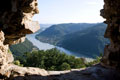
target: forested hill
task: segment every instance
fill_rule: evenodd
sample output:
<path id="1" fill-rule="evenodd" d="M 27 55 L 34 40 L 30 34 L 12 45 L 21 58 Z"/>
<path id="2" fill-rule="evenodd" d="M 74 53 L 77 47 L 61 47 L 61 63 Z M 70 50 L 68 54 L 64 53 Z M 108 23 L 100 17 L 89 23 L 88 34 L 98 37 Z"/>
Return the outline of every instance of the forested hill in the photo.
<path id="1" fill-rule="evenodd" d="M 94 57 L 100 55 L 100 53 L 103 53 L 103 51 L 105 44 L 109 43 L 109 42 L 108 40 L 104 38 L 104 33 L 106 29 L 106 25 L 102 23 L 100 24 L 98 24 L 92 27 L 85 30 L 80 31 L 73 33 L 67 35 L 62 38 L 57 44 L 58 46 L 62 46 L 62 47 L 72 51 L 75 52 L 79 52 L 77 53 L 83 54 L 87 56 Z"/>
<path id="2" fill-rule="evenodd" d="M 78 31 L 80 31 L 86 29 L 86 28 L 94 26 L 95 24 L 81 23 L 76 24 L 78 23 L 74 24 L 76 23 L 70 23 L 68 24 L 64 24 L 52 25 L 52 26 L 48 28 L 44 31 L 37 35 L 36 38 L 41 41 L 53 44 L 56 44 L 58 41 L 59 43 L 59 41 L 64 35 Z"/>
<path id="3" fill-rule="evenodd" d="M 22 43 L 21 43 L 14 45 L 10 46 L 10 49 L 14 55 L 15 56 L 20 56 L 24 54 L 26 52 L 30 52 L 34 49 L 38 49 L 37 50 L 39 49 L 31 43 L 33 42 L 30 42 L 26 37 L 26 40 Z M 41 32 L 52 25 L 53 24 L 40 24 L 40 30 L 39 30 L 35 33 L 40 33 Z"/>
<path id="4" fill-rule="evenodd" d="M 21 43 L 14 45 L 10 46 L 10 48 L 11 52 L 15 55 L 13 56 L 20 56 L 24 54 L 26 52 L 30 52 L 34 49 L 39 49 L 36 47 L 26 38 L 26 40 L 22 43 Z"/>
<path id="5" fill-rule="evenodd" d="M 99 54 L 103 52 L 104 47 L 106 43 L 110 43 L 109 42 L 108 40 L 104 38 L 104 33 L 106 29 L 106 27 L 107 25 L 103 23 L 99 23 L 95 24 L 65 24 L 54 25 L 48 28 L 44 31 L 36 36 L 37 39 L 43 42 L 45 42 L 59 46 L 74 52 L 77 52 L 79 54 L 83 54 L 90 57 L 94 57 L 99 55 Z M 70 26 L 72 25 L 72 27 Z"/>

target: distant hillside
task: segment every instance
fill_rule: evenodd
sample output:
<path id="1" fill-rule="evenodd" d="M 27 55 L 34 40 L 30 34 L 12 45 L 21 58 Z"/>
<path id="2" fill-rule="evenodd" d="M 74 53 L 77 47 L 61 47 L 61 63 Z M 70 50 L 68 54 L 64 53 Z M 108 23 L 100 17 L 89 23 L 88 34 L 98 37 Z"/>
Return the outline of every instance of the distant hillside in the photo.
<path id="1" fill-rule="evenodd" d="M 47 28 L 51 26 L 52 25 L 54 24 L 40 24 L 40 29 L 35 33 L 39 33 L 43 31 Z"/>
<path id="2" fill-rule="evenodd" d="M 103 36 L 106 29 L 106 25 L 102 23 L 100 24 L 98 24 L 92 27 L 85 30 L 80 31 L 73 33 L 67 35 L 62 38 L 57 44 L 58 46 L 62 46 L 62 47 L 72 51 L 75 52 L 79 52 L 77 53 L 83 54 L 90 57 L 94 57 L 100 55 L 98 54 L 103 53 L 103 50 L 106 43 L 108 43 L 108 40 L 103 37 L 105 36 Z"/>
<path id="3" fill-rule="evenodd" d="M 45 28 L 47 28 L 53 25 L 54 24 L 40 24 L 40 27 Z"/>
<path id="4" fill-rule="evenodd" d="M 34 49 L 39 49 L 37 47 L 32 44 L 32 42 L 30 42 L 26 37 L 26 40 L 22 43 L 21 43 L 14 45 L 10 46 L 10 49 L 14 55 L 15 56 L 20 56 L 24 54 L 26 52 L 30 52 Z M 53 24 L 40 24 L 40 30 L 39 30 L 35 33 L 33 34 L 39 33 L 43 31 L 47 28 L 51 26 Z M 29 35 L 31 35 L 30 33 Z"/>
<path id="5" fill-rule="evenodd" d="M 26 52 L 30 52 L 34 49 L 38 49 L 27 39 L 22 43 L 21 43 L 14 45 L 10 46 L 10 48 L 11 52 L 15 55 L 13 56 L 20 56 L 24 54 Z"/>
<path id="6" fill-rule="evenodd" d="M 79 23 L 79 24 L 70 23 L 68 24 L 64 24 L 52 25 L 52 26 L 48 28 L 44 31 L 37 35 L 36 38 L 41 41 L 44 42 L 50 43 L 56 45 L 54 44 L 58 44 L 56 43 L 59 42 L 59 41 L 64 35 L 72 33 L 78 31 L 83 30 L 96 24 Z"/>
<path id="7" fill-rule="evenodd" d="M 102 54 L 105 44 L 109 42 L 108 40 L 103 37 L 105 36 L 103 36 L 106 29 L 106 27 L 107 25 L 103 23 L 99 23 L 97 24 L 64 24 L 54 25 L 48 28 L 44 31 L 36 36 L 37 39 L 43 42 L 45 42 L 59 46 L 74 52 L 78 52 L 76 53 L 81 54 L 94 58 L 92 57 L 98 56 L 101 52 Z"/>

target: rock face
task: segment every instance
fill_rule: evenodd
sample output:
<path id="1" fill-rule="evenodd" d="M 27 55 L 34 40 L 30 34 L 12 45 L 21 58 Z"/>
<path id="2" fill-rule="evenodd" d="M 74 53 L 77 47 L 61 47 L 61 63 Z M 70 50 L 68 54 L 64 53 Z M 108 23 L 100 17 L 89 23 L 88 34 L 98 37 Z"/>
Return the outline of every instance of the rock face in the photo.
<path id="1" fill-rule="evenodd" d="M 3 76 L 5 75 L 8 76 L 7 72 L 8 74 L 8 65 L 12 63 L 14 59 L 13 58 L 12 54 L 8 53 L 8 45 L 4 45 L 3 43 L 5 39 L 4 36 L 4 34 L 1 30 L 0 33 L 0 75 Z"/>
<path id="2" fill-rule="evenodd" d="M 39 12 L 37 6 L 37 0 L 8 0 L 10 1 L 6 0 L 2 0 L 2 2 L 0 4 L 0 27 L 1 25 L 0 29 L 3 31 L 5 35 L 5 39 L 4 43 L 7 44 L 12 44 L 17 42 L 24 41 L 20 38 L 23 37 L 27 34 L 32 33 L 38 30 L 39 29 L 39 25 L 38 22 L 33 22 L 32 20 L 32 16 L 37 13 Z"/>
<path id="3" fill-rule="evenodd" d="M 74 70 L 76 69 L 69 71 L 48 71 L 48 75 L 47 76 L 35 75 L 18 76 L 17 76 L 11 79 L 14 80 L 120 80 L 120 73 L 114 70 L 113 70 L 106 68 L 103 67 L 99 65 L 95 65 L 95 66 L 85 69 L 78 69 Z"/>
<path id="4" fill-rule="evenodd" d="M 113 0 L 115 1 L 111 0 L 104 0 L 105 3 L 104 8 L 105 9 L 101 10 L 101 16 L 102 16 L 106 19 L 105 23 L 109 25 L 108 26 L 104 36 L 107 38 L 109 38 L 110 42 L 110 43 L 108 46 L 107 44 L 104 50 L 104 54 L 101 64 L 104 66 L 116 69 L 120 69 L 120 0 Z"/>
<path id="5" fill-rule="evenodd" d="M 22 68 L 14 65 L 12 63 L 14 60 L 13 55 L 8 52 L 9 46 L 10 45 L 19 43 L 24 41 L 26 33 L 27 34 L 28 34 L 36 32 L 40 27 L 39 28 L 39 23 L 34 21 L 32 21 L 32 19 L 33 15 L 39 12 L 37 6 L 37 0 L 2 0 L 2 2 L 0 4 L 0 79 L 2 78 L 6 78 L 11 76 L 12 75 L 14 74 L 12 73 L 19 73 L 19 75 L 25 75 L 27 73 L 32 74 L 31 72 L 33 71 L 33 74 L 41 74 L 42 75 L 41 71 L 43 71 L 44 73 L 44 71 L 40 69 L 41 70 L 30 68 L 31 69 L 26 68 Z M 21 69 L 24 72 L 20 73 Z"/>

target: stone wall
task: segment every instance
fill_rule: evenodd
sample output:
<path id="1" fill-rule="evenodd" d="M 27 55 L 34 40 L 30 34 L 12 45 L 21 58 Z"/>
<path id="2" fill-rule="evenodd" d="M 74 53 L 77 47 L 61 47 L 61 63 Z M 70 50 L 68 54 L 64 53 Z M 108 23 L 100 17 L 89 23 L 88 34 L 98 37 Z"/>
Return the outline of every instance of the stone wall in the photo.
<path id="1" fill-rule="evenodd" d="M 37 22 L 32 21 L 32 17 L 35 16 L 33 15 L 39 12 L 37 6 L 37 0 L 2 0 L 2 2 L 0 4 L 0 29 L 4 32 L 5 36 L 5 40 L 4 43 L 7 44 L 13 44 L 17 42 L 22 41 L 23 37 L 27 34 L 32 33 L 38 30 L 39 28 L 39 23 Z"/>
<path id="2" fill-rule="evenodd" d="M 106 19 L 105 23 L 109 25 L 108 26 L 104 36 L 110 40 L 110 44 L 108 46 L 107 44 L 104 50 L 104 56 L 103 56 L 101 64 L 106 67 L 117 69 L 120 69 L 120 0 L 104 0 L 105 3 L 104 8 L 105 9 L 101 10 L 101 16 L 102 16 Z"/>
<path id="3" fill-rule="evenodd" d="M 9 77 L 14 74 L 16 73 L 20 75 L 25 75 L 27 73 L 32 74 L 32 73 L 33 72 L 33 74 L 41 74 L 42 75 L 41 71 L 45 72 L 42 70 L 35 70 L 33 68 L 27 69 L 29 68 L 24 68 L 16 66 L 13 63 L 14 59 L 12 55 L 8 52 L 9 46 L 10 45 L 19 43 L 24 41 L 26 33 L 27 34 L 28 34 L 36 32 L 40 27 L 38 22 L 32 21 L 32 17 L 35 16 L 33 15 L 39 13 L 37 6 L 38 4 L 37 5 L 37 0 L 2 0 L 0 4 L 0 79 L 5 77 Z M 36 71 L 39 71 L 39 73 L 37 72 Z M 33 70 L 35 71 L 33 71 L 31 70 Z"/>

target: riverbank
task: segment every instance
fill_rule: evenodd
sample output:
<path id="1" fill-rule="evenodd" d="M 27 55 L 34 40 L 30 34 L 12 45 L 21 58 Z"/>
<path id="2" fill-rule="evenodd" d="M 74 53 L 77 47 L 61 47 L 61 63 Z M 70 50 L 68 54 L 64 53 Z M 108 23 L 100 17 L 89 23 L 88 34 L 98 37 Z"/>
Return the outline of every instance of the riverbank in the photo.
<path id="1" fill-rule="evenodd" d="M 36 34 L 31 34 L 26 36 L 27 39 L 32 42 L 34 46 L 35 46 L 40 50 L 46 50 L 54 48 L 56 48 L 62 52 L 66 53 L 68 55 L 74 55 L 72 56 L 79 57 L 86 58 L 87 62 L 95 60 L 91 58 L 90 58 L 87 56 L 77 53 L 70 51 L 61 47 L 52 45 L 48 43 L 45 43 L 41 42 L 34 37 L 39 33 L 34 33 Z"/>

